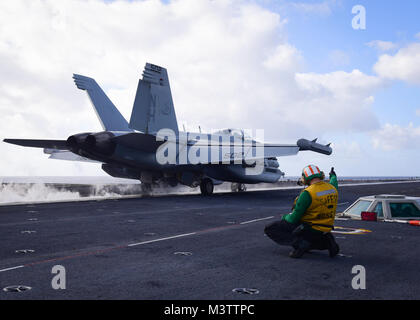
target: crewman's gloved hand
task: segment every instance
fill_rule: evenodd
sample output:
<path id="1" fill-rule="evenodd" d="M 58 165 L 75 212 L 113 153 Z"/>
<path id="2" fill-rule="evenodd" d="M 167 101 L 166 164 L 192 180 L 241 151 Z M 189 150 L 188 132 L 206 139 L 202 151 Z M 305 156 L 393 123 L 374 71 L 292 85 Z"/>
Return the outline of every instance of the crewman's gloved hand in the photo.
<path id="1" fill-rule="evenodd" d="M 302 177 L 297 181 L 297 185 L 302 186 L 304 185 L 304 182 Z"/>
<path id="2" fill-rule="evenodd" d="M 334 167 L 332 167 L 330 173 L 329 172 L 330 179 L 332 175 L 333 175 L 337 176 L 334 170 Z"/>

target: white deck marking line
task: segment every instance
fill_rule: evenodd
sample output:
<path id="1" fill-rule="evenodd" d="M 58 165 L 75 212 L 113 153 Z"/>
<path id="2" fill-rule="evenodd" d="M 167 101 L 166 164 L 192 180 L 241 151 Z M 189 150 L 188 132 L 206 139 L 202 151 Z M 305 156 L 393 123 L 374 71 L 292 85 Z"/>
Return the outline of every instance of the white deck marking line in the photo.
<path id="1" fill-rule="evenodd" d="M 349 204 L 351 202 L 343 202 L 345 203 L 341 203 L 337 204 L 337 206 Z"/>
<path id="2" fill-rule="evenodd" d="M 22 268 L 25 266 L 21 265 L 19 266 L 13 267 L 0 270 L 0 272 L 4 272 L 20 268 Z"/>
<path id="3" fill-rule="evenodd" d="M 229 226 L 224 226 L 215 228 L 207 229 L 195 232 L 183 234 L 162 238 L 151 240 L 125 245 L 114 247 L 107 248 L 102 250 L 97 250 L 93 252 L 83 253 L 71 256 L 63 257 L 60 258 L 41 261 L 30 263 L 27 264 L 0 270 L 0 272 L 4 272 L 26 267 L 38 264 L 52 262 L 50 261 L 66 260 L 71 259 L 77 257 L 85 256 L 89 256 L 93 254 L 97 254 L 98 252 L 102 252 L 124 248 L 138 246 L 146 244 L 158 242 L 168 240 L 190 236 L 195 235 L 200 235 L 217 229 L 221 230 L 226 229 L 233 229 L 236 225 Z M 246 221 L 239 224 L 239 225 L 243 225 L 270 219 L 274 218 L 276 216 L 272 216 L 259 219 L 255 219 L 250 221 Z"/>
<path id="4" fill-rule="evenodd" d="M 192 232 L 194 233 L 190 233 L 184 234 L 168 237 L 152 240 L 136 243 L 127 245 L 127 247 L 139 246 L 140 245 L 152 243 L 162 241 L 178 238 L 183 237 L 189 236 L 197 234 L 197 232 Z"/>
<path id="5" fill-rule="evenodd" d="M 273 216 L 268 217 L 259 219 L 253 219 L 255 220 L 246 221 L 239 224 L 241 225 L 247 224 L 260 221 L 271 219 L 275 217 Z"/>

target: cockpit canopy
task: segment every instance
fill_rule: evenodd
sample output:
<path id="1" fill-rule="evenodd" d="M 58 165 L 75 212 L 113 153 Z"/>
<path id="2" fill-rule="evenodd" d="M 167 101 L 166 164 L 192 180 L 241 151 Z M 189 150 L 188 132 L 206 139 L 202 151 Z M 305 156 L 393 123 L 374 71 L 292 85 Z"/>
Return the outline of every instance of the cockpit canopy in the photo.
<path id="1" fill-rule="evenodd" d="M 243 137 L 245 141 L 246 140 L 252 140 L 252 137 L 246 132 L 242 129 L 229 128 L 220 130 L 214 132 L 214 134 L 227 135 L 229 135 L 237 137 L 242 139 Z"/>

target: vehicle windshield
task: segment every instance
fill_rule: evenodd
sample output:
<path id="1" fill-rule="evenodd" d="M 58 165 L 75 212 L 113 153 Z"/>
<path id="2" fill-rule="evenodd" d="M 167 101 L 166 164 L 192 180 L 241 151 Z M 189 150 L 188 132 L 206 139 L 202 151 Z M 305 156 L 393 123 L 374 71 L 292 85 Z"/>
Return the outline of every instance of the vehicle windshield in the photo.
<path id="1" fill-rule="evenodd" d="M 358 200 L 354 205 L 345 212 L 346 214 L 355 215 L 360 217 L 361 216 L 361 212 L 363 212 L 367 211 L 367 210 L 372 203 L 372 201 L 366 200 Z"/>
<path id="2" fill-rule="evenodd" d="M 399 217 L 400 218 L 416 218 L 420 217 L 420 210 L 416 207 L 414 203 L 408 202 L 395 202 L 397 203 L 392 203 L 388 204 L 390 205 L 391 214 L 393 218 Z"/>
<path id="3" fill-rule="evenodd" d="M 378 202 L 373 211 L 374 212 L 378 213 L 377 214 L 377 217 L 383 217 L 383 209 L 382 202 Z"/>

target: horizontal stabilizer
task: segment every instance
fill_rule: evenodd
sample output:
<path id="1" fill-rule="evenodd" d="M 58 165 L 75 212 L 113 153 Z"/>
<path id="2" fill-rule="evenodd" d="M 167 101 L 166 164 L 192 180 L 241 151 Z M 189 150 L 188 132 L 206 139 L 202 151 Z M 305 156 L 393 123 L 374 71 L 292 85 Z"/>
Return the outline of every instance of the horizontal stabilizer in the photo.
<path id="1" fill-rule="evenodd" d="M 98 161 L 92 160 L 75 154 L 69 151 L 57 150 L 51 150 L 48 149 L 44 150 L 44 153 L 50 154 L 49 159 L 65 160 L 70 161 L 86 162 L 95 163 L 101 163 Z"/>
<path id="2" fill-rule="evenodd" d="M 100 87 L 94 79 L 85 76 L 74 74 L 73 78 L 78 89 L 87 91 L 89 97 L 100 121 L 102 126 L 104 130 L 109 131 L 133 131 L 128 127 L 128 123 L 115 106 Z"/>
<path id="3" fill-rule="evenodd" d="M 18 145 L 26 147 L 43 148 L 52 149 L 65 150 L 69 150 L 67 145 L 67 141 L 65 140 L 44 140 L 22 139 L 4 139 L 3 141 L 7 143 Z"/>

